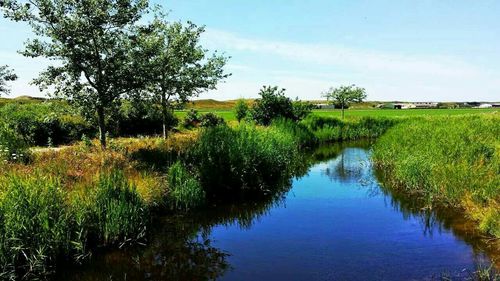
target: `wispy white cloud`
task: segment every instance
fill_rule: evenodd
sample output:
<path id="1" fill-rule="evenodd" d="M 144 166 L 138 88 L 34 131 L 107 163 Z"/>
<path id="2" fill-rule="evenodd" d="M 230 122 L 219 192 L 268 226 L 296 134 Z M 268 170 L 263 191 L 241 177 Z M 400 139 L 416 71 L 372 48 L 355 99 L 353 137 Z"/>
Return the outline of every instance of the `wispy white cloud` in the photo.
<path id="1" fill-rule="evenodd" d="M 498 99 L 500 95 L 500 76 L 496 70 L 483 68 L 460 58 L 443 55 L 406 54 L 359 49 L 327 44 L 301 43 L 247 38 L 223 31 L 210 29 L 205 36 L 206 43 L 209 47 L 225 51 L 230 54 L 235 53 L 254 57 L 251 67 L 243 65 L 238 56 L 234 56 L 234 63 L 241 67 L 228 67 L 233 70 L 233 76 L 219 92 L 225 96 L 232 95 L 227 91 L 235 85 L 251 85 L 252 94 L 245 89 L 238 90 L 255 97 L 254 89 L 263 84 L 278 84 L 288 89 L 290 96 L 298 96 L 302 98 L 319 98 L 321 92 L 327 89 L 329 85 L 335 86 L 339 84 L 356 83 L 366 87 L 371 99 L 392 100 L 396 99 L 409 100 L 469 100 L 476 99 L 491 100 Z M 300 66 L 290 68 L 288 62 Z M 263 71 L 267 82 L 262 83 Z M 325 73 L 324 68 L 336 70 Z M 306 72 L 302 66 L 308 66 Z M 273 59 L 275 63 L 268 61 Z M 252 72 L 256 75 L 248 75 Z"/>

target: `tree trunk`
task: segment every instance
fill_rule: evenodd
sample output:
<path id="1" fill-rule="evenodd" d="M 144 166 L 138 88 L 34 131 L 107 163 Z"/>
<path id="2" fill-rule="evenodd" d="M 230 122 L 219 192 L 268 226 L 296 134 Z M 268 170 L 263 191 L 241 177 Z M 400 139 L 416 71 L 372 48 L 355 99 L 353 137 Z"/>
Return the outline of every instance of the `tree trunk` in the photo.
<path id="1" fill-rule="evenodd" d="M 168 134 L 167 123 L 167 105 L 166 94 L 164 93 L 162 93 L 161 99 L 162 117 L 163 136 L 164 139 L 167 139 Z"/>
<path id="2" fill-rule="evenodd" d="M 341 107 L 342 115 L 342 119 L 344 119 L 344 105 L 342 102 Z"/>
<path id="3" fill-rule="evenodd" d="M 101 147 L 104 151 L 106 148 L 106 131 L 105 118 L 104 109 L 102 105 L 99 105 L 97 108 L 98 121 L 99 131 L 99 136 Z"/>

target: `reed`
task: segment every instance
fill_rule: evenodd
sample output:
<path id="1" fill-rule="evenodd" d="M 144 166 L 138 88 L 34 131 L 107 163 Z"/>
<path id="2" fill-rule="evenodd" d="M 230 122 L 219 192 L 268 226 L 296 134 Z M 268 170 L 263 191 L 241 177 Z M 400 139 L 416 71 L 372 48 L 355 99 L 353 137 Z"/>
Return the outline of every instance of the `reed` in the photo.
<path id="1" fill-rule="evenodd" d="M 464 209 L 466 215 L 478 221 L 478 225 L 481 230 L 500 238 L 500 138 L 500 117 L 494 114 L 486 115 L 447 117 L 439 117 L 411 119 L 392 128 L 377 141 L 374 147 L 373 157 L 376 164 L 389 178 L 391 186 L 422 197 L 427 201 L 429 206 L 437 204 L 443 204 L 458 208 Z"/>

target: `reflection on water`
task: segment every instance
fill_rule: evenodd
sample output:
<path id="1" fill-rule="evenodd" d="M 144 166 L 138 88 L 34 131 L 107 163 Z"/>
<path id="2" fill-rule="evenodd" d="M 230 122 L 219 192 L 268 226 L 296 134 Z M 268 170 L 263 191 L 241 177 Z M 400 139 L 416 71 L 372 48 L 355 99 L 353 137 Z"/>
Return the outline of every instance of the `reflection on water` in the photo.
<path id="1" fill-rule="evenodd" d="M 333 145 L 320 148 L 307 154 L 293 179 L 286 179 L 282 182 L 278 193 L 254 200 L 229 204 L 213 203 L 206 209 L 180 216 L 172 216 L 159 219 L 147 246 L 101 253 L 96 253 L 89 263 L 81 267 L 70 268 L 58 272 L 57 279 L 64 280 L 202 280 L 213 279 L 236 280 L 425 280 L 438 279 L 441 274 L 446 272 L 457 280 L 468 278 L 478 264 L 488 264 L 487 256 L 495 258 L 499 255 L 498 244 L 486 242 L 458 215 L 446 210 L 429 210 L 419 201 L 394 192 L 380 184 L 383 180 L 379 171 L 374 171 L 369 159 L 369 143 L 352 143 L 348 145 Z"/>

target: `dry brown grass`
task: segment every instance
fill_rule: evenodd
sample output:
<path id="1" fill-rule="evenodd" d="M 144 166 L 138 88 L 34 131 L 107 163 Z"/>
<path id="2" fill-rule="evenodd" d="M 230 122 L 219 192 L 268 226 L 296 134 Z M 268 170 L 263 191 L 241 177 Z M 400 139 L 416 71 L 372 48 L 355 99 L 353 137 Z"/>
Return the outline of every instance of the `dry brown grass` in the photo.
<path id="1" fill-rule="evenodd" d="M 156 161 L 160 163 L 145 163 L 141 159 L 137 159 L 136 155 L 141 152 L 152 156 L 163 152 L 181 156 L 195 142 L 198 135 L 197 130 L 173 134 L 166 140 L 159 138 L 120 138 L 110 140 L 108 149 L 102 152 L 96 140 L 90 148 L 83 143 L 53 149 L 36 150 L 33 154 L 33 160 L 28 164 L 15 163 L 11 164 L 2 163 L 0 169 L 0 179 L 10 174 L 47 175 L 58 179 L 63 187 L 68 191 L 68 198 L 73 197 L 72 193 L 79 193 L 94 186 L 102 172 L 108 172 L 112 169 L 122 170 L 129 181 L 134 184 L 142 198 L 149 204 L 158 204 L 167 191 L 164 173 L 147 167 L 152 164 L 159 166 L 169 164 L 162 163 L 156 159 L 151 159 L 151 162 Z"/>

